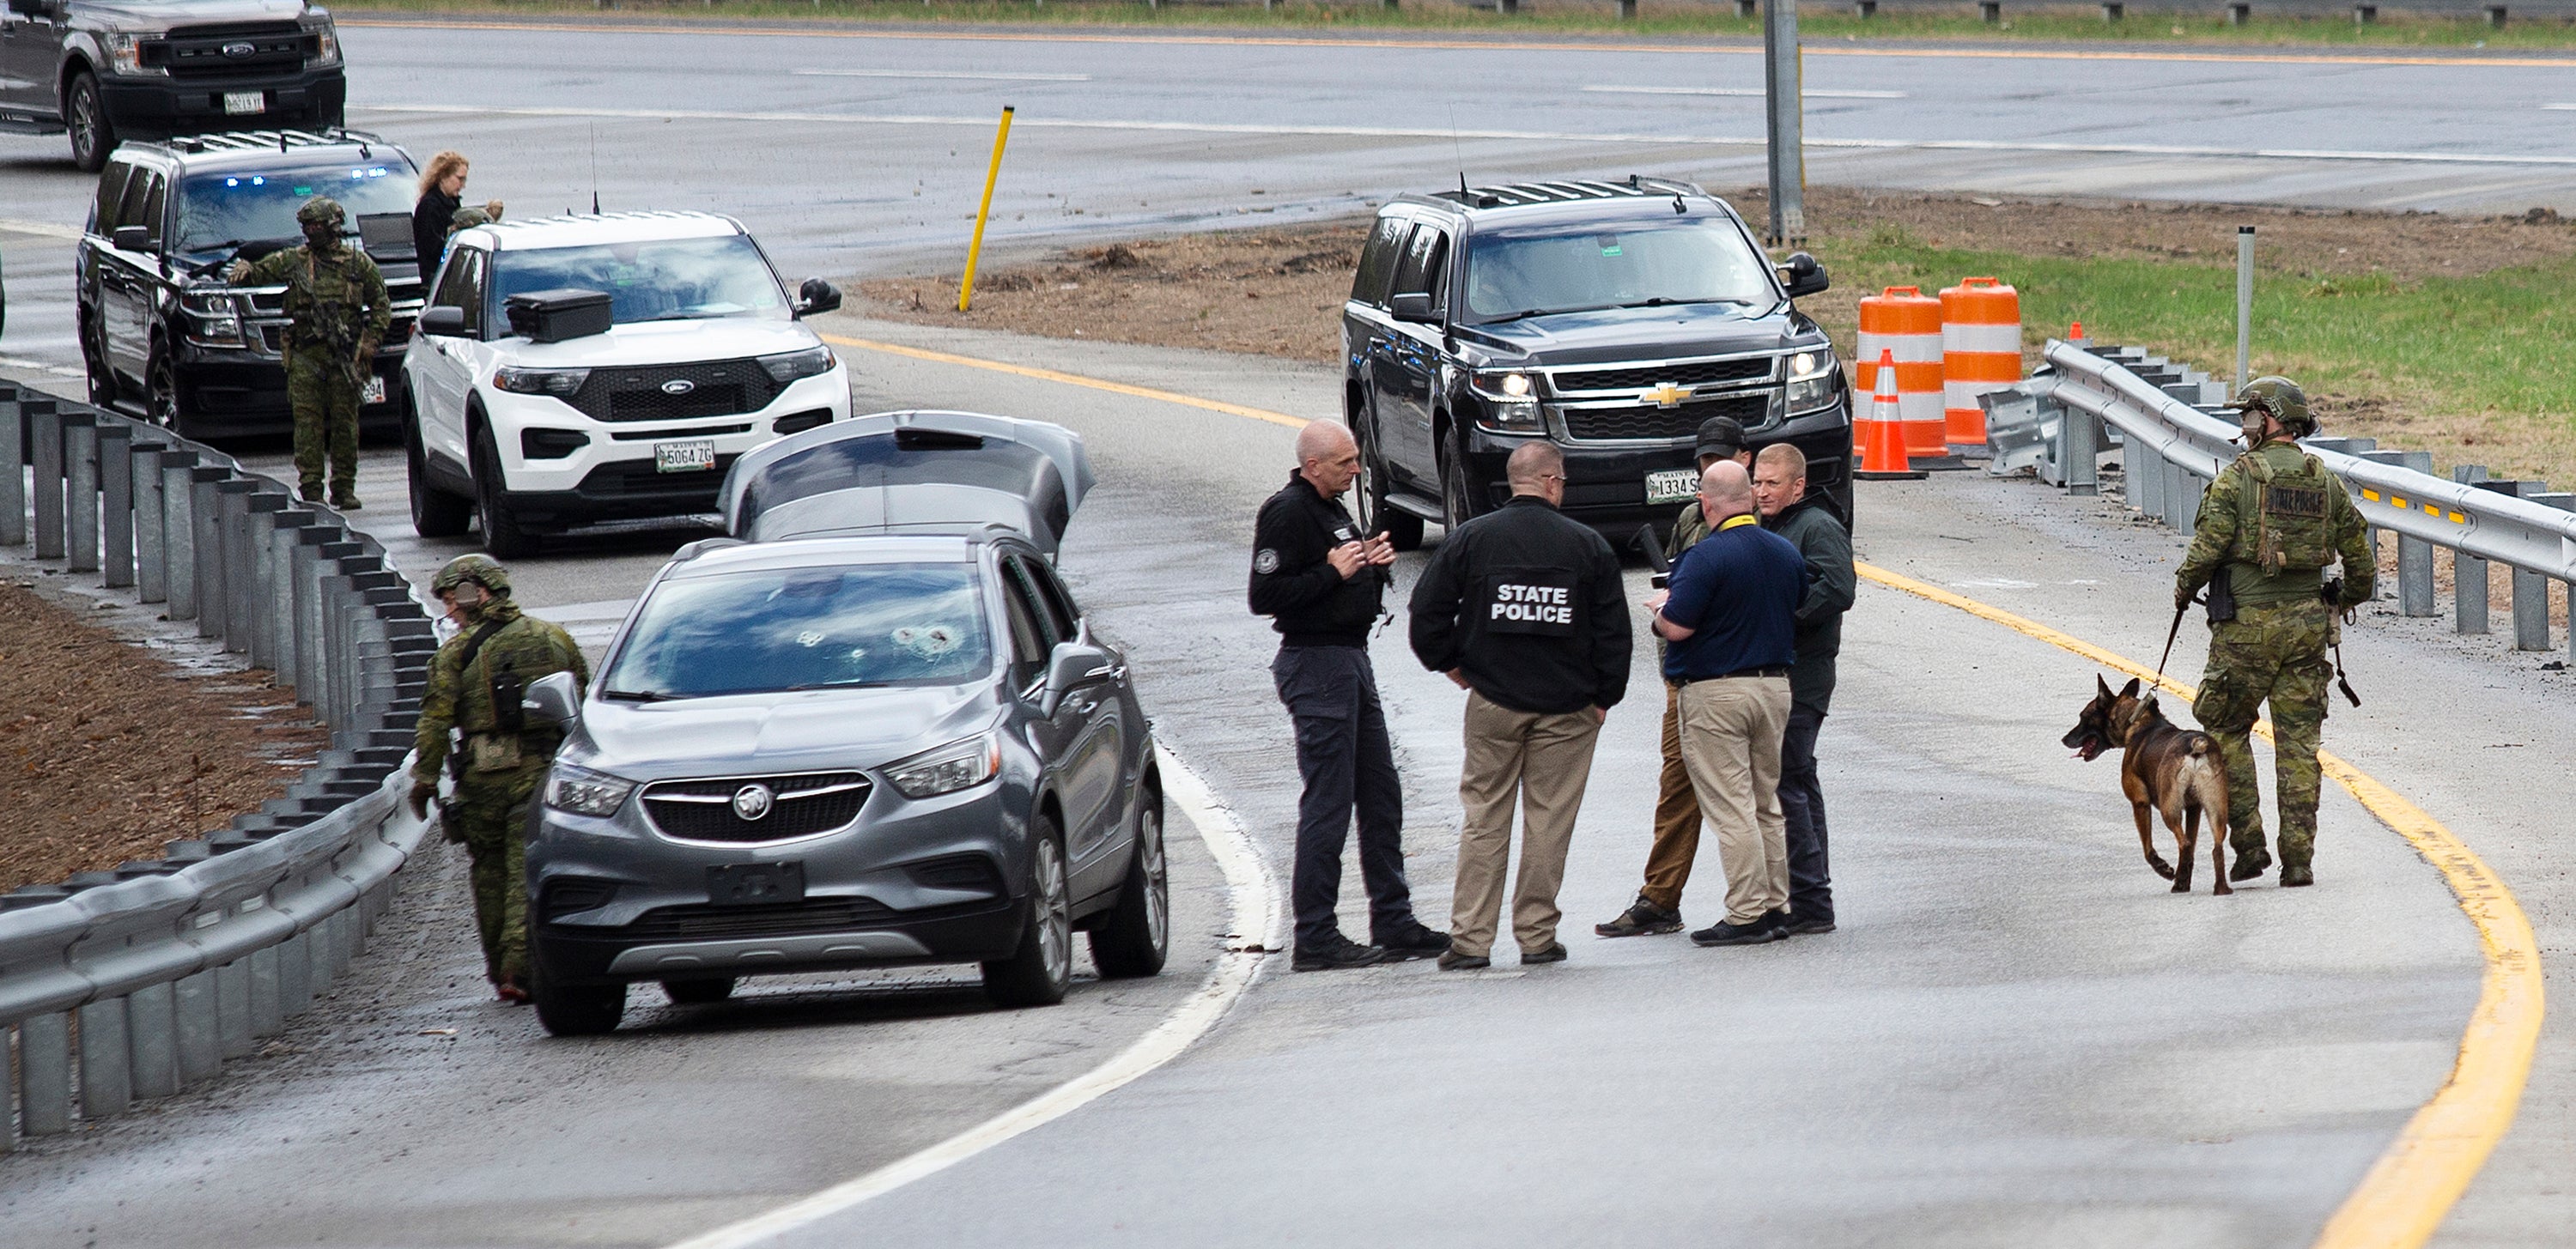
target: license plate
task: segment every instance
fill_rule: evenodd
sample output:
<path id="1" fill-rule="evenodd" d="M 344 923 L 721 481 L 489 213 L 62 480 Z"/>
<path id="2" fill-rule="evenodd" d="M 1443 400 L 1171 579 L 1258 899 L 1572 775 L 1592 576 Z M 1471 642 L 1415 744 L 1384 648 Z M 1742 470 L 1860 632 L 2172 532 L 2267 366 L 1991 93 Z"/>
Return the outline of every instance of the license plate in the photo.
<path id="1" fill-rule="evenodd" d="M 1653 472 L 1646 475 L 1645 484 L 1648 504 L 1657 504 L 1689 501 L 1696 496 L 1700 474 L 1693 470 L 1679 469 Z"/>
<path id="2" fill-rule="evenodd" d="M 362 388 L 362 405 L 372 406 L 385 403 L 387 395 L 386 381 L 382 375 L 370 374 Z"/>
<path id="3" fill-rule="evenodd" d="M 224 112 L 230 115 L 243 115 L 258 114 L 265 111 L 265 101 L 264 92 L 258 91 L 226 92 L 223 96 Z"/>
<path id="4" fill-rule="evenodd" d="M 805 898 L 805 873 L 801 860 L 775 863 L 714 866 L 707 868 L 709 899 L 713 905 L 761 905 L 799 902 Z"/>
<path id="5" fill-rule="evenodd" d="M 657 470 L 664 473 L 712 470 L 715 466 L 715 453 L 712 439 L 655 443 L 654 451 Z"/>

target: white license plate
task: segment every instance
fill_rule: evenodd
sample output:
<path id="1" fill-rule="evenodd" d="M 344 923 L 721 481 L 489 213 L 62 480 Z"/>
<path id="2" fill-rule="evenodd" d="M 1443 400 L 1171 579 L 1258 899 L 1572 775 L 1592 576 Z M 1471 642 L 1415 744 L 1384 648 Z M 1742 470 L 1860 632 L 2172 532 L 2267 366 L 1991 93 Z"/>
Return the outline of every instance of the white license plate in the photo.
<path id="1" fill-rule="evenodd" d="M 1699 475 L 1696 471 L 1687 469 L 1652 472 L 1646 475 L 1645 484 L 1648 504 L 1658 504 L 1688 501 L 1696 497 Z"/>
<path id="2" fill-rule="evenodd" d="M 264 91 L 226 92 L 223 97 L 224 111 L 230 115 L 250 115 L 265 112 L 265 102 Z"/>
<path id="3" fill-rule="evenodd" d="M 716 464 L 713 440 L 693 440 L 656 443 L 654 449 L 657 470 L 664 473 L 712 470 Z"/>
<path id="4" fill-rule="evenodd" d="M 362 390 L 362 405 L 370 406 L 385 403 L 387 395 L 386 381 L 381 374 L 369 374 Z"/>

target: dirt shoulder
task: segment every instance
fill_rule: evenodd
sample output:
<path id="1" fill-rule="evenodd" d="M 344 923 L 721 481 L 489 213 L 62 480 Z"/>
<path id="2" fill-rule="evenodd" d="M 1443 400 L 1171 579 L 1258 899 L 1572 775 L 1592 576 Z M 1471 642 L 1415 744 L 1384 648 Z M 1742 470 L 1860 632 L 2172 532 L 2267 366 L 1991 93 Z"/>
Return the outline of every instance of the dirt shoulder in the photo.
<path id="1" fill-rule="evenodd" d="M 8 800 L 0 803 L 0 892 L 30 884 L 56 884 L 76 872 L 112 869 L 125 861 L 159 859 L 167 842 L 216 828 L 280 795 L 323 746 L 322 734 L 296 714 L 291 696 L 270 686 L 266 673 L 175 665 L 83 617 L 143 614 L 130 606 L 104 612 L 49 587 L 43 574 L 23 564 L 0 568 L 0 767 Z"/>

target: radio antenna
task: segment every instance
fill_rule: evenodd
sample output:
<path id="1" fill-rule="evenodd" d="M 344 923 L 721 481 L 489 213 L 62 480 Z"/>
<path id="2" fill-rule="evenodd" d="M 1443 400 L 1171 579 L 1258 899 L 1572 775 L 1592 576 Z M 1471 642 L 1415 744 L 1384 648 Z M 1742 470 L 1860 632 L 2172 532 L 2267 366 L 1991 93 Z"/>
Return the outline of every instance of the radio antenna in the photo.
<path id="1" fill-rule="evenodd" d="M 1464 168 L 1463 147 L 1456 121 L 1454 103 L 1449 103 L 1448 108 L 1453 134 L 1453 152 L 1456 158 L 1460 183 L 1460 201 L 1463 207 L 1472 207 L 1471 196 Z"/>
<path id="2" fill-rule="evenodd" d="M 596 120 L 590 124 L 592 200 L 592 212 L 594 216 L 600 215 L 600 205 L 598 189 Z"/>

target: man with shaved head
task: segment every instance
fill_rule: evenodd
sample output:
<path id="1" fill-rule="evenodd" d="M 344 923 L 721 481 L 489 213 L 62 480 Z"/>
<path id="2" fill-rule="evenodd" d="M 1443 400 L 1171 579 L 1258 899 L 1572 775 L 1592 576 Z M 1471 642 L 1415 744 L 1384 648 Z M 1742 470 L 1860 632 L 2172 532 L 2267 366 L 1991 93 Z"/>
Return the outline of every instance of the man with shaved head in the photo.
<path id="1" fill-rule="evenodd" d="M 1791 674 L 1792 706 L 1784 733 L 1779 793 L 1785 821 L 1790 887 L 1790 932 L 1794 935 L 1828 934 L 1837 928 L 1828 861 L 1828 825 L 1815 755 L 1816 743 L 1834 689 L 1842 616 L 1855 603 L 1856 571 L 1848 530 L 1829 497 L 1806 492 L 1806 457 L 1795 445 L 1780 443 L 1764 449 L 1756 461 L 1753 486 L 1756 508 L 1764 528 L 1783 537 L 1799 550 L 1806 567 L 1806 588 L 1795 615 L 1795 659 Z"/>
<path id="2" fill-rule="evenodd" d="M 1461 831 L 1449 950 L 1439 961 L 1444 970 L 1485 968 L 1498 926 L 1516 802 L 1522 813 L 1522 861 L 1511 914 L 1523 965 L 1562 962 L 1568 951 L 1558 939 L 1556 898 L 1601 724 L 1626 690 L 1633 643 L 1617 557 L 1598 532 L 1559 513 L 1566 475 L 1562 452 L 1546 441 L 1530 441 L 1513 450 L 1505 467 L 1513 497 L 1499 510 L 1466 522 L 1446 536 L 1411 597 L 1410 637 L 1417 658 L 1467 690 Z"/>
<path id="3" fill-rule="evenodd" d="M 1344 426 L 1319 420 L 1302 428 L 1296 441 L 1297 469 L 1259 511 L 1249 586 L 1250 610 L 1271 617 L 1282 642 L 1272 667 L 1276 691 L 1291 714 L 1302 786 L 1292 881 L 1295 934 L 1292 969 L 1300 972 L 1371 965 L 1389 958 L 1425 958 L 1447 950 L 1448 941 L 1416 920 L 1403 868 L 1401 787 L 1367 649 L 1395 555 L 1386 534 L 1363 535 L 1339 502 L 1359 472 L 1357 446 Z M 1361 875 L 1371 902 L 1372 944 L 1363 945 L 1344 936 L 1337 920 L 1342 854 L 1356 812 Z"/>
<path id="4" fill-rule="evenodd" d="M 1655 632 L 1669 643 L 1663 672 L 1678 686 L 1682 753 L 1706 825 L 1715 832 L 1727 887 L 1725 920 L 1690 935 L 1703 946 L 1751 944 L 1787 937 L 1788 870 L 1783 813 L 1778 794 L 1782 742 L 1790 711 L 1795 613 L 1805 590 L 1805 562 L 1793 544 L 1758 525 L 1752 479 L 1741 464 L 1723 460 L 1703 473 L 1698 502 L 1714 529 L 1688 552 L 1671 574 L 1669 589 L 1648 599 Z M 1676 906 L 1683 879 L 1671 884 Z"/>

